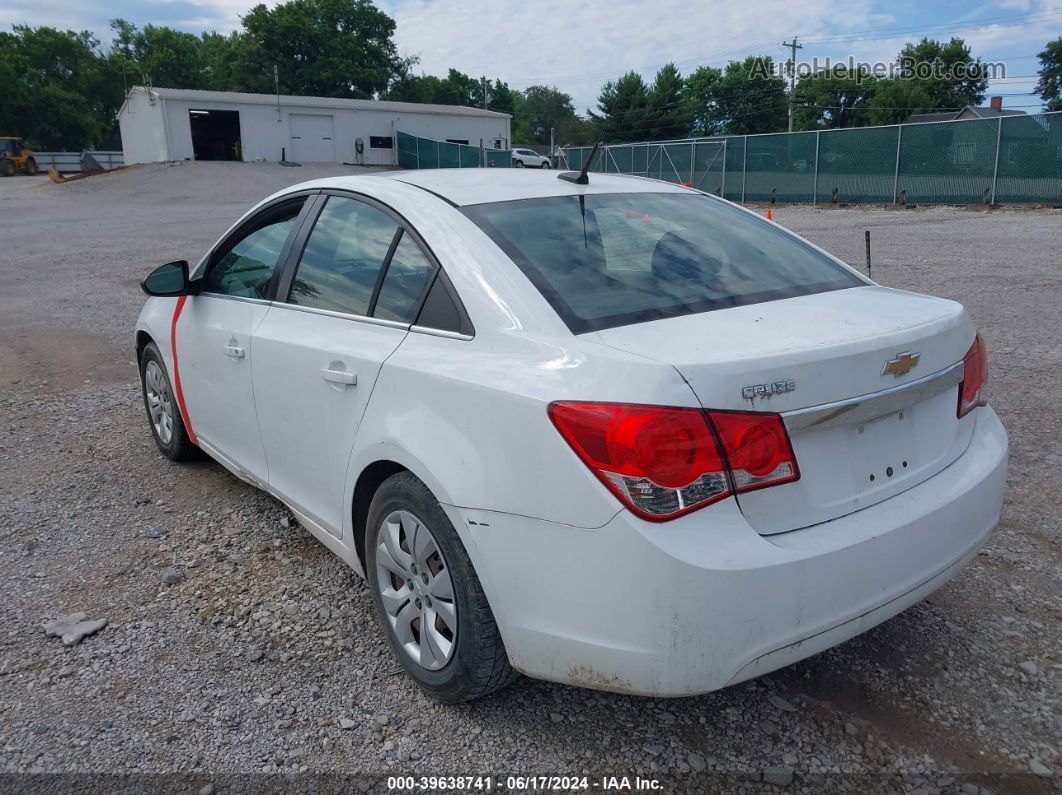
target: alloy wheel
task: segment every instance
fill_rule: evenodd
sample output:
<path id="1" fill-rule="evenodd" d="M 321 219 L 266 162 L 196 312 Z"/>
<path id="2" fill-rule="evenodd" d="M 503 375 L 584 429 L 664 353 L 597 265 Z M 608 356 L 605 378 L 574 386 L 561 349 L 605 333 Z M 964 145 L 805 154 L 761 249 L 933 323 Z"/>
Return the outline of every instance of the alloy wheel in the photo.
<path id="1" fill-rule="evenodd" d="M 415 663 L 429 670 L 440 670 L 450 661 L 456 648 L 457 632 L 457 609 L 450 572 L 438 543 L 427 526 L 409 511 L 396 509 L 387 516 L 379 529 L 376 552 L 377 586 L 391 628 L 401 648 Z"/>
<path id="2" fill-rule="evenodd" d="M 168 445 L 173 437 L 174 421 L 174 414 L 173 403 L 165 376 L 159 364 L 152 360 L 147 363 L 144 373 L 144 385 L 150 419 L 154 430 L 158 438 L 163 445 Z"/>

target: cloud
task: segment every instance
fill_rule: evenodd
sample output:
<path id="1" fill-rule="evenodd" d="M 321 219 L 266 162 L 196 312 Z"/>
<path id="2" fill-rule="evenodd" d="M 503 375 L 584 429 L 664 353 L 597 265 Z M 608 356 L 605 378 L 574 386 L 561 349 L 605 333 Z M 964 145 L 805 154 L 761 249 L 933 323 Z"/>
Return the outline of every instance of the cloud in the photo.
<path id="1" fill-rule="evenodd" d="M 520 3 L 491 0 L 375 0 L 397 23 L 396 43 L 403 55 L 418 55 L 420 72 L 443 75 L 451 66 L 474 76 L 498 77 L 519 90 L 533 84 L 554 85 L 573 96 L 577 109 L 593 108 L 602 83 L 634 68 L 649 79 L 661 65 L 673 60 L 685 74 L 702 64 L 722 66 L 729 60 L 762 53 L 783 62 L 789 55 L 780 43 L 797 34 L 805 45 L 798 57 L 887 61 L 893 59 L 905 42 L 926 35 L 936 38 L 963 37 L 983 60 L 1008 60 L 1008 75 L 1034 75 L 1038 65 L 1034 55 L 1062 32 L 1062 0 L 1000 0 L 952 7 L 913 0 L 821 0 L 788 4 L 774 0 L 710 3 L 699 0 L 579 0 L 540 0 Z M 109 40 L 109 20 L 119 16 L 140 25 L 155 23 L 195 32 L 212 29 L 224 32 L 239 28 L 239 20 L 258 0 L 110 0 L 105 4 L 82 0 L 7 0 L 0 8 L 0 26 L 21 23 L 93 30 L 104 41 Z M 1030 90 L 1036 78 L 999 83 L 1010 93 Z M 1028 104 L 1018 97 L 1008 105 Z M 1036 15 L 1027 22 L 1017 18 L 1022 15 Z"/>

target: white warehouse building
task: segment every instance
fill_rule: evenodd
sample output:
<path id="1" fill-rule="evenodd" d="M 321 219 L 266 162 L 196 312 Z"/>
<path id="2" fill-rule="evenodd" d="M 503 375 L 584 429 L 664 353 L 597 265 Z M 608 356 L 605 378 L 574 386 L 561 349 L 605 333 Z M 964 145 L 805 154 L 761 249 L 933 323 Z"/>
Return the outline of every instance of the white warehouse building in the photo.
<path id="1" fill-rule="evenodd" d="M 310 162 L 335 162 L 371 165 L 396 165 L 395 133 L 401 132 L 420 137 L 499 149 L 510 148 L 510 114 L 468 107 L 399 102 L 157 88 L 132 87 L 118 114 L 126 164 L 180 160 L 252 160 Z"/>

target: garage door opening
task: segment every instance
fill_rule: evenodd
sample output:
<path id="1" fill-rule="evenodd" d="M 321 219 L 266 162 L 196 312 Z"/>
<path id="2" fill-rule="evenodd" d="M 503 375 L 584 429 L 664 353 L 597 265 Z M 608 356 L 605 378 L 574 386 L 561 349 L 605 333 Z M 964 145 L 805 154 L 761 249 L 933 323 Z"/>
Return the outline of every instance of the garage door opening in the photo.
<path id="1" fill-rule="evenodd" d="M 194 156 L 195 160 L 242 160 L 242 149 L 240 137 L 239 111 L 191 109 L 189 113 Z"/>

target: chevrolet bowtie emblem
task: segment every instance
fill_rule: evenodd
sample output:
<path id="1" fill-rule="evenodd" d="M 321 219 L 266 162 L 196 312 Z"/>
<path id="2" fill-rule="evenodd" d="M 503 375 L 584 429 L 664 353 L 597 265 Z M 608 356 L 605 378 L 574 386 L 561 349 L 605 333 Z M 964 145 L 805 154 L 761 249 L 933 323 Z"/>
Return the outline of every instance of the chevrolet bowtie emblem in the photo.
<path id="1" fill-rule="evenodd" d="M 916 366 L 920 358 L 920 353 L 913 353 L 906 351 L 897 354 L 895 358 L 886 361 L 881 374 L 883 376 L 890 374 L 899 377 L 908 373 Z"/>

